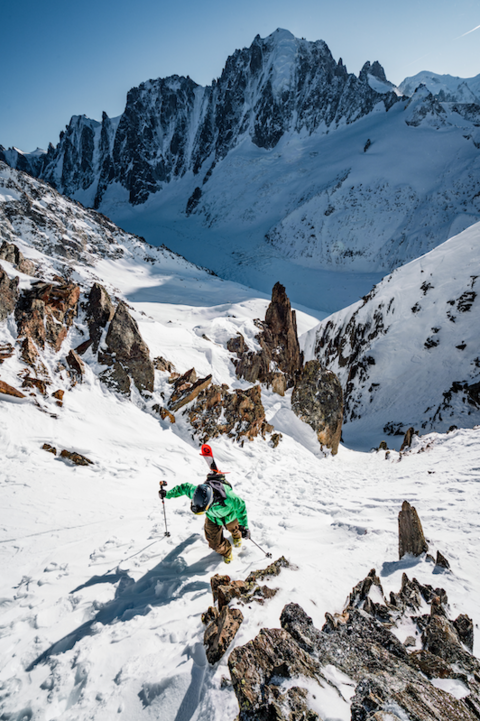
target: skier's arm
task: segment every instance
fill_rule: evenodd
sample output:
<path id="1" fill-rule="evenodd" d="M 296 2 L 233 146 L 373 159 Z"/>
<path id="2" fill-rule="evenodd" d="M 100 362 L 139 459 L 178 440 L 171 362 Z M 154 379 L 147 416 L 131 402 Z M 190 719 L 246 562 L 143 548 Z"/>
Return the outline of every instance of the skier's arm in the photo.
<path id="1" fill-rule="evenodd" d="M 227 491 L 228 497 L 231 503 L 231 505 L 236 515 L 239 525 L 248 528 L 248 522 L 246 506 L 244 500 L 237 496 L 235 493 Z"/>
<path id="2" fill-rule="evenodd" d="M 166 493 L 166 499 L 178 497 L 184 495 L 189 496 L 187 497 L 192 498 L 196 489 L 195 485 L 188 483 L 184 483 L 174 487 Z"/>

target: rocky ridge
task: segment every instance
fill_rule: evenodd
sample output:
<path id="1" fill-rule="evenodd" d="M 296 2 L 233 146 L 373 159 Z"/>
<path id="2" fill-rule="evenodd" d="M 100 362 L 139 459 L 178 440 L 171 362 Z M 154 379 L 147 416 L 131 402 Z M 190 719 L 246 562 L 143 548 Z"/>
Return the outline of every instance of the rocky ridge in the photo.
<path id="1" fill-rule="evenodd" d="M 306 341 L 306 357 L 317 358 L 320 363 L 337 374 L 344 392 L 346 425 L 355 423 L 357 428 L 374 423 L 378 434 L 402 437 L 409 427 L 446 432 L 451 426 L 472 427 L 480 421 L 479 381 L 480 377 L 480 358 L 477 335 L 474 326 L 478 310 L 477 241 L 480 228 L 478 223 L 427 254 L 387 276 L 359 302 L 321 322 L 315 331 L 310 332 Z"/>
<path id="2" fill-rule="evenodd" d="M 312 427 L 316 434 L 322 450 L 329 450 L 334 455 L 338 452 L 343 418 L 343 399 L 341 386 L 335 374 L 325 368 L 317 361 L 310 361 L 304 364 L 304 355 L 300 348 L 297 331 L 295 310 L 293 312 L 284 287 L 278 281 L 273 288 L 271 302 L 267 308 L 264 322 L 256 318 L 254 322 L 260 332 L 254 337 L 260 348 L 256 351 L 250 349 L 241 333 L 227 341 L 227 349 L 234 354 L 232 361 L 235 367 L 237 377 L 252 382 L 259 382 L 271 387 L 274 393 L 283 397 L 288 389 L 293 388 L 291 396 L 291 407 L 296 416 Z"/>
<path id="3" fill-rule="evenodd" d="M 280 618 L 281 629 L 262 629 L 255 639 L 232 650 L 228 662 L 232 682 L 239 705 L 239 721 L 288 720 L 314 721 L 321 718 L 317 698 L 329 694 L 336 695 L 338 707 L 349 708 L 352 721 L 390 721 L 408 718 L 417 721 L 436 721 L 444 718 L 469 721 L 480 718 L 480 662 L 471 653 L 473 646 L 473 623 L 464 614 L 453 620 L 448 619 L 448 600 L 444 589 L 423 585 L 404 574 L 400 591 L 385 598 L 380 580 L 373 570 L 353 589 L 341 614 L 326 614 L 326 624 L 319 631 L 297 603 L 285 605 Z M 459 698 L 443 690 L 436 679 L 449 679 L 465 691 Z M 402 623 L 413 623 L 416 631 L 402 642 L 398 638 Z"/>
<path id="4" fill-rule="evenodd" d="M 160 356 L 153 358 L 139 328 L 140 315 L 125 301 L 107 290 L 97 279 L 95 268 L 102 260 L 116 261 L 126 256 L 145 265 L 154 265 L 158 260 L 189 265 L 166 249 L 151 249 L 142 239 L 126 234 L 101 215 L 64 198 L 44 184 L 2 164 L 0 168 L 0 186 L 7 199 L 0 207 L 0 320 L 7 323 L 9 341 L 0 345 L 0 362 L 6 375 L 1 388 L 2 396 L 32 402 L 41 410 L 55 417 L 68 400 L 68 392 L 94 375 L 111 390 L 140 404 L 144 411 L 166 423 L 174 424 L 180 411 L 191 433 L 203 442 L 224 435 L 241 442 L 259 437 L 271 439 L 274 427 L 266 421 L 260 386 L 231 390 L 228 385 L 212 383 L 212 374 L 200 378 L 193 367 L 180 375 L 171 362 Z M 299 355 L 297 335 L 289 328 L 286 332 Z M 26 259 L 19 246 L 31 255 Z M 277 433 L 272 443 L 279 443 Z"/>
<path id="5" fill-rule="evenodd" d="M 173 76 L 146 82 L 128 92 L 124 113 L 113 121 L 104 112 L 101 123 L 79 115 L 72 117 L 57 146 L 50 145 L 45 155 L 37 156 L 30 165 L 27 154 L 16 160 L 19 168 L 45 180 L 67 195 L 89 188 L 93 206 L 98 208 L 110 183 L 119 183 L 128 193 L 131 204 L 140 204 L 170 181 L 190 171 L 199 176 L 197 196 L 201 195 L 201 185 L 207 181 L 215 166 L 246 136 L 259 148 L 272 149 L 287 132 L 308 133 L 353 122 L 369 113 L 379 104 L 387 111 L 399 98 L 389 87 L 378 93 L 369 83 L 370 75 L 385 75 L 379 63 L 367 64 L 358 77 L 348 73 L 341 59 L 336 63 L 324 41 L 310 42 L 298 39 L 286 30 L 278 30 L 263 40 L 258 34 L 250 47 L 238 50 L 228 58 L 221 76 L 208 87 L 201 87 L 188 77 Z M 3 150 L 0 160 L 15 162 L 12 152 Z M 286 78 L 278 70 L 277 63 L 288 64 Z M 192 197 L 190 210 L 196 200 Z"/>

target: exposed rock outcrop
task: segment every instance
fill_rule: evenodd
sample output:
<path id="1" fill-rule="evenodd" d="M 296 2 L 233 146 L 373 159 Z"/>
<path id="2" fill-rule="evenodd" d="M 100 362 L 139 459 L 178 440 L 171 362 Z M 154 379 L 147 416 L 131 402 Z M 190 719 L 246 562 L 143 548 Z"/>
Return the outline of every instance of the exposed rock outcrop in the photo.
<path id="1" fill-rule="evenodd" d="M 197 380 L 196 370 L 192 368 L 184 374 L 172 380 L 174 388 L 173 392 L 168 404 L 170 410 L 175 412 L 193 400 L 212 383 L 212 375 Z"/>
<path id="2" fill-rule="evenodd" d="M 140 393 L 153 392 L 154 382 L 154 368 L 150 357 L 149 350 L 140 333 L 137 324 L 128 311 L 126 304 L 122 300 L 118 305 L 114 316 L 110 323 L 105 341 L 105 348 L 100 349 L 98 355 L 99 362 L 109 367 L 99 375 L 101 380 L 110 387 L 125 395 L 129 395 L 132 381 Z"/>
<path id="3" fill-rule="evenodd" d="M 188 419 L 195 435 L 204 443 L 223 434 L 242 442 L 246 439 L 251 440 L 259 435 L 263 437 L 274 430 L 273 426 L 267 423 L 265 416 L 265 410 L 262 403 L 260 386 L 253 386 L 245 391 L 240 389 L 229 392 L 228 385 L 211 385 L 199 394 L 194 405 L 187 410 Z"/>
<path id="4" fill-rule="evenodd" d="M 210 664 L 214 664 L 221 659 L 227 649 L 234 638 L 244 618 L 242 612 L 238 609 L 232 609 L 227 605 L 222 608 L 218 615 L 211 621 L 206 630 L 204 636 L 204 644 L 206 648 L 207 659 Z"/>
<path id="5" fill-rule="evenodd" d="M 290 721 L 294 719 L 313 719 L 317 716 L 310 706 L 316 683 L 320 688 L 336 687 L 339 702 L 349 708 L 352 721 L 402 721 L 407 718 L 418 721 L 437 721 L 441 720 L 474 721 L 480 716 L 480 662 L 464 649 L 458 628 L 470 628 L 471 620 L 463 616 L 454 621 L 447 619 L 447 598 L 444 590 L 421 585 L 414 578 L 411 582 L 404 574 L 401 591 L 386 601 L 380 581 L 373 570 L 353 589 L 343 613 L 334 615 L 326 614 L 326 623 L 321 630 L 315 628 L 311 619 L 298 604 L 290 603 L 284 607 L 281 616 L 281 629 L 262 629 L 256 639 L 230 653 L 229 667 L 240 710 L 239 721 Z M 428 679 L 461 679 L 469 694 L 460 699 L 444 691 Z M 391 630 L 408 618 L 417 625 L 416 635 L 402 643 Z M 290 688 L 296 678 L 300 687 L 309 679 L 310 698 L 305 689 L 296 687 L 296 700 L 303 699 L 301 711 L 292 710 L 292 702 L 281 682 Z M 356 692 L 346 694 L 331 672 L 332 668 L 350 678 Z M 425 603 L 431 603 L 431 615 L 417 614 Z M 330 666 L 328 681 L 323 670 Z M 423 648 L 415 647 L 423 642 Z"/>
<path id="6" fill-rule="evenodd" d="M 22 293 L 16 306 L 15 313 L 19 337 L 26 336 L 31 338 L 37 346 L 43 349 L 46 343 L 57 352 L 59 350 L 77 314 L 77 309 L 80 292 L 80 287 L 72 283 L 65 283 L 57 284 L 40 281 Z"/>
<path id="7" fill-rule="evenodd" d="M 266 568 L 250 573 L 246 580 L 233 580 L 227 575 L 215 574 L 211 579 L 211 585 L 214 602 L 219 607 L 211 606 L 202 616 L 202 621 L 208 625 L 204 635 L 204 641 L 208 661 L 212 664 L 216 663 L 223 655 L 234 638 L 244 618 L 242 612 L 238 609 L 230 609 L 229 602 L 235 599 L 240 604 L 249 604 L 254 601 L 261 603 L 275 595 L 278 589 L 272 589 L 266 586 L 260 586 L 257 581 L 264 578 L 278 575 L 281 569 L 290 565 L 288 561 L 283 556 Z"/>
<path id="8" fill-rule="evenodd" d="M 100 342 L 103 330 L 112 319 L 115 312 L 115 308 L 106 289 L 98 283 L 94 283 L 90 291 L 86 308 L 86 320 L 88 325 L 90 338 L 93 352 L 97 352 Z"/>
<path id="9" fill-rule="evenodd" d="M 11 264 L 22 273 L 33 276 L 35 274 L 36 266 L 34 262 L 25 258 L 15 243 L 9 243 L 4 240 L 0 248 L 0 260 L 5 260 Z"/>
<path id="10" fill-rule="evenodd" d="M 64 449 L 60 453 L 60 457 L 66 459 L 76 465 L 85 466 L 93 465 L 93 461 L 89 459 L 81 454 Z"/>
<path id="11" fill-rule="evenodd" d="M 321 446 L 330 449 L 334 456 L 337 452 L 341 437 L 343 410 L 342 388 L 336 374 L 322 367 L 319 361 L 313 360 L 306 363 L 298 377 L 292 395 L 292 409 L 296 415 L 311 426 L 316 433 Z"/>
<path id="12" fill-rule="evenodd" d="M 256 338 L 262 349 L 256 352 L 250 350 L 242 334 L 238 334 L 227 342 L 227 348 L 237 356 L 233 361 L 236 367 L 237 377 L 242 378 L 251 383 L 265 383 L 280 395 L 284 395 L 286 389 L 293 386 L 295 378 L 303 363 L 303 357 L 298 340 L 295 312 L 292 308 L 284 287 L 277 281 L 272 291 L 272 298 L 266 312 L 265 321 L 256 320 L 255 322 L 260 331 Z"/>
<path id="13" fill-rule="evenodd" d="M 71 349 L 66 357 L 66 361 L 70 369 L 72 374 L 74 374 L 76 380 L 82 381 L 85 373 L 85 366 L 82 360 L 78 354 L 72 349 Z"/>
<path id="14" fill-rule="evenodd" d="M 11 386 L 5 382 L 0 380 L 0 394 L 5 396 L 9 396 L 15 398 L 22 399 L 26 397 L 26 396 L 15 388 Z"/>
<path id="15" fill-rule="evenodd" d="M 19 296 L 19 291 L 18 289 L 19 281 L 18 277 L 11 279 L 10 278 L 0 265 L 0 322 L 5 320 L 14 310 Z"/>
<path id="16" fill-rule="evenodd" d="M 14 355 L 14 347 L 9 343 L 1 343 L 0 346 L 0 366 L 6 360 Z"/>
<path id="17" fill-rule="evenodd" d="M 402 509 L 399 513 L 398 519 L 399 533 L 399 556 L 400 560 L 407 553 L 415 556 L 419 556 L 423 553 L 428 551 L 428 544 L 425 538 L 421 522 L 416 509 L 405 500 L 402 505 Z"/>

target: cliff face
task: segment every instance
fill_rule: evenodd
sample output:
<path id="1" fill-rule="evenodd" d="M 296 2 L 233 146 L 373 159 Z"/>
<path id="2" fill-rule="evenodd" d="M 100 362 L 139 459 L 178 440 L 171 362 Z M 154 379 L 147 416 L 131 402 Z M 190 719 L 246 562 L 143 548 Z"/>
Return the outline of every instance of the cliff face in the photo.
<path id="1" fill-rule="evenodd" d="M 93 207 L 99 207 L 106 189 L 111 183 L 118 183 L 125 189 L 132 204 L 140 204 L 174 178 L 191 171 L 205 183 L 217 162 L 246 137 L 259 148 L 273 149 L 286 132 L 312 133 L 320 127 L 326 129 L 341 122 L 350 123 L 369 113 L 380 101 L 387 110 L 399 98 L 392 92 L 376 92 L 369 83 L 369 72 L 384 77 L 382 66 L 366 64 L 359 77 L 348 73 L 340 58 L 337 64 L 324 41 L 311 42 L 298 39 L 286 30 L 278 30 L 266 38 L 256 37 L 250 47 L 238 50 L 228 58 L 220 78 L 207 87 L 201 87 L 188 77 L 175 76 L 148 81 L 129 91 L 124 113 L 113 121 L 104 113 L 101 123 L 82 116 L 73 116 L 56 147 L 50 146 L 42 162 L 28 167 L 28 157 L 22 156 L 22 168 L 49 182 L 62 193 L 72 195 L 81 189 L 89 189 Z"/>

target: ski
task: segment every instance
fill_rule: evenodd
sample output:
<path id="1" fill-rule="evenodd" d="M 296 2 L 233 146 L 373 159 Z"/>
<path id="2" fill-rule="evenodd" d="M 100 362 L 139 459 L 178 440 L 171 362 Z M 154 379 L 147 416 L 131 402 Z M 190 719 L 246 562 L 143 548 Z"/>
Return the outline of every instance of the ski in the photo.
<path id="1" fill-rule="evenodd" d="M 210 470 L 217 473 L 221 473 L 216 464 L 214 459 L 213 452 L 210 446 L 204 443 L 201 447 L 201 454 L 205 459 Z"/>

